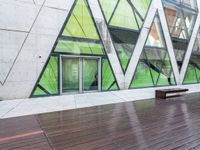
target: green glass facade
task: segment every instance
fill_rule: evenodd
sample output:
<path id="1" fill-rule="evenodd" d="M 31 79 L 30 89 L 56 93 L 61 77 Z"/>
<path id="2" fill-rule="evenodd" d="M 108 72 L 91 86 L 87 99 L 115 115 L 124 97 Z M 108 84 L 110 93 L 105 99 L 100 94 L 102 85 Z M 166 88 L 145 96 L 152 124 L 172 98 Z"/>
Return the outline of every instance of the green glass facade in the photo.
<path id="1" fill-rule="evenodd" d="M 141 34 L 145 20 L 152 2 L 151 0 L 98 0 L 98 6 L 102 15 L 103 20 L 108 30 L 104 33 L 99 24 L 104 23 L 98 18 L 94 18 L 94 15 L 87 0 L 75 0 L 55 43 L 47 62 L 42 71 L 32 92 L 31 97 L 54 95 L 59 95 L 67 93 L 78 93 L 96 91 L 106 91 L 119 90 L 119 83 L 117 80 L 118 72 L 114 70 L 114 66 L 112 60 L 107 56 L 112 55 L 107 44 L 113 45 L 113 49 L 120 64 L 123 75 L 125 75 L 130 62 L 131 57 L 136 50 L 135 47 Z M 161 23 L 158 12 L 156 12 L 153 21 L 148 28 L 149 32 L 145 41 L 142 52 L 139 59 L 133 76 L 131 76 L 128 87 L 131 89 L 140 88 L 176 85 L 176 82 L 169 52 L 174 51 L 178 67 L 181 69 L 184 58 L 188 45 L 194 26 L 198 11 L 194 5 L 187 4 L 182 1 L 166 0 L 162 0 L 167 24 L 174 50 L 173 48 L 169 50 L 165 40 L 164 32 Z M 200 33 L 198 34 L 189 64 L 185 75 L 184 84 L 200 83 L 199 39 Z M 102 34 L 110 34 L 107 40 Z"/>
<path id="2" fill-rule="evenodd" d="M 170 33 L 176 59 L 179 69 L 180 70 L 182 66 L 184 58 L 190 39 L 194 26 L 197 16 L 198 12 L 197 8 L 197 4 L 195 0 L 190 0 L 186 1 L 182 0 L 163 0 L 164 8 L 167 21 L 169 30 Z"/>
<path id="3" fill-rule="evenodd" d="M 66 20 L 66 24 L 64 25 L 60 35 L 58 37 L 53 50 L 51 56 L 40 77 L 34 89 L 32 96 L 58 95 L 62 93 L 69 92 L 79 92 L 80 90 L 79 82 L 82 81 L 81 86 L 81 91 L 98 90 L 98 86 L 97 80 L 99 73 L 97 75 L 98 65 L 101 64 L 100 70 L 101 82 L 101 87 L 99 90 L 106 91 L 119 89 L 109 61 L 105 52 L 104 47 L 101 40 L 98 32 L 92 15 L 90 9 L 86 0 L 76 0 L 73 5 L 70 14 Z M 97 60 L 93 59 L 93 56 L 101 60 L 101 63 L 98 63 Z M 62 60 L 63 63 L 60 63 L 62 55 L 67 60 Z M 80 66 L 80 62 L 82 62 L 82 68 L 83 69 L 79 70 Z M 82 75 L 81 80 L 79 75 L 82 70 Z M 62 78 L 61 80 L 60 74 L 62 74 Z M 70 59 L 74 56 L 74 59 Z M 62 69 L 59 68 L 62 66 Z"/>
<path id="4" fill-rule="evenodd" d="M 184 81 L 183 83 L 185 84 L 200 83 L 200 31 L 199 29 L 195 42 L 192 53 L 190 59 L 189 63 L 185 76 Z"/>
<path id="5" fill-rule="evenodd" d="M 150 30 L 149 35 L 141 55 L 140 58 L 136 71 L 131 84 L 130 88 L 137 88 L 146 87 L 161 86 L 174 85 L 175 81 L 171 64 L 166 46 L 165 40 L 163 34 L 162 28 L 161 26 L 159 17 L 156 15 L 153 22 Z"/>
<path id="6" fill-rule="evenodd" d="M 128 65 L 133 52 L 144 21 L 149 7 L 151 2 L 151 0 L 99 0 L 100 5 L 109 29 L 115 48 L 116 51 L 120 62 L 124 72 L 125 72 Z"/>
<path id="7" fill-rule="evenodd" d="M 51 56 L 46 66 L 45 65 L 45 69 L 41 77 L 33 94 L 33 95 L 37 95 L 44 96 L 48 94 L 49 95 L 53 95 L 58 93 L 58 57 L 54 56 Z"/>

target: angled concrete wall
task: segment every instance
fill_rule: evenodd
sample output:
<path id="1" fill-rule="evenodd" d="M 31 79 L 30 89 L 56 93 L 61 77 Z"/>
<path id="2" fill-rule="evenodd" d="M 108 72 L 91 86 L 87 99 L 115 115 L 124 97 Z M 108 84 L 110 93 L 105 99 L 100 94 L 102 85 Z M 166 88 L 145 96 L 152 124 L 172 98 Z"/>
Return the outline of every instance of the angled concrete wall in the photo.
<path id="1" fill-rule="evenodd" d="M 7 99 L 22 98 L 29 97 L 31 92 L 42 69 L 48 57 L 56 39 L 63 24 L 67 16 L 73 2 L 73 0 L 33 0 L 18 0 L 20 1 L 12 0 L 1 0 L 0 3 L 0 48 L 0 83 L 0 95 L 1 99 Z"/>

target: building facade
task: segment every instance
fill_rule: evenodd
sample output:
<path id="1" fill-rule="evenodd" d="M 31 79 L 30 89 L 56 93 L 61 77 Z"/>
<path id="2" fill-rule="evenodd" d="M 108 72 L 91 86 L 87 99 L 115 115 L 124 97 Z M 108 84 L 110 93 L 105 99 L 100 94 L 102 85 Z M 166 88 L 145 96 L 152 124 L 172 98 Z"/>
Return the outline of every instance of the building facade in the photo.
<path id="1" fill-rule="evenodd" d="M 1 40 L 0 43 L 0 96 L 2 100 L 20 98 L 49 96 L 76 93 L 95 92 L 118 90 L 145 88 L 149 87 L 176 86 L 191 84 L 199 84 L 200 80 L 200 32 L 199 28 L 200 24 L 200 18 L 199 13 L 200 3 L 196 0 L 88 0 L 11 0 L 3 1 L 0 1 L 0 33 Z"/>

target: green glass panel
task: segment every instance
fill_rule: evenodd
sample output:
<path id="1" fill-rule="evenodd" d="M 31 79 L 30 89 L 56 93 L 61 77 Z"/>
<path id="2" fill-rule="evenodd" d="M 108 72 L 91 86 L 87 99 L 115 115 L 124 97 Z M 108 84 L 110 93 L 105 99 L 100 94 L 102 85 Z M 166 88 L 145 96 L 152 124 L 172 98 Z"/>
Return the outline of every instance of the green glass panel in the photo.
<path id="1" fill-rule="evenodd" d="M 197 67 L 196 69 L 196 72 L 198 81 L 200 82 L 200 71 Z"/>
<path id="2" fill-rule="evenodd" d="M 83 59 L 83 88 L 85 91 L 92 90 L 98 90 L 98 60 L 94 59 Z"/>
<path id="3" fill-rule="evenodd" d="M 79 62 L 80 64 L 79 58 L 73 58 L 63 57 L 62 60 L 62 91 L 63 93 L 72 92 L 78 92 L 79 90 L 79 65 L 80 67 Z"/>
<path id="4" fill-rule="evenodd" d="M 76 3 L 75 7 L 72 12 L 66 25 L 62 34 L 64 36 L 77 37 L 82 38 L 95 39 L 99 39 L 99 37 L 95 27 L 95 25 L 88 9 L 88 8 L 87 4 L 85 0 L 77 0 Z"/>
<path id="5" fill-rule="evenodd" d="M 128 64 L 130 57 L 131 56 L 127 56 L 124 52 L 123 50 L 119 55 L 119 58 L 122 65 L 123 70 L 125 71 L 128 65 Z"/>
<path id="6" fill-rule="evenodd" d="M 110 19 L 115 8 L 120 0 L 99 0 L 101 6 L 103 11 L 106 18 L 107 23 Z"/>
<path id="7" fill-rule="evenodd" d="M 125 28 L 133 29 L 135 30 L 139 30 L 136 20 L 135 15 L 134 17 L 133 11 L 130 5 L 127 0 L 120 0 L 120 1 L 116 9 L 113 13 L 114 13 L 113 17 L 112 17 L 109 25 L 114 26 Z"/>
<path id="8" fill-rule="evenodd" d="M 47 93 L 46 93 L 38 87 L 37 87 L 34 92 L 33 95 L 34 96 L 38 96 L 47 95 Z"/>
<path id="9" fill-rule="evenodd" d="M 157 85 L 170 85 L 174 84 L 175 79 L 174 78 L 172 70 L 172 68 L 168 54 L 169 53 L 167 53 L 164 60 L 162 62 L 162 68 L 161 72 Z"/>
<path id="10" fill-rule="evenodd" d="M 124 30 L 120 28 L 109 27 L 110 31 L 115 48 L 117 54 L 123 70 L 125 71 L 128 65 L 130 59 L 132 55 L 135 45 L 137 41 L 138 35 L 139 37 L 139 32 L 138 32 L 131 30 Z"/>
<path id="11" fill-rule="evenodd" d="M 125 71 L 128 65 L 130 58 L 131 58 L 134 47 L 134 45 L 128 44 L 115 44 L 115 48 L 116 48 L 119 59 L 120 62 L 124 71 Z"/>
<path id="12" fill-rule="evenodd" d="M 176 85 L 175 76 L 174 78 L 174 73 L 172 71 L 171 75 L 170 80 L 171 85 Z"/>
<path id="13" fill-rule="evenodd" d="M 195 42 L 192 53 L 190 59 L 190 60 L 186 73 L 184 81 L 185 84 L 189 84 L 196 83 L 200 82 L 200 31 L 199 29 Z"/>
<path id="14" fill-rule="evenodd" d="M 109 63 L 107 59 L 102 59 L 102 89 L 103 91 L 107 91 L 112 89 L 112 87 L 116 82 L 115 78 Z"/>
<path id="15" fill-rule="evenodd" d="M 110 89 L 111 90 L 118 90 L 119 89 L 117 84 L 116 81 Z"/>
<path id="16" fill-rule="evenodd" d="M 55 51 L 58 52 L 70 53 L 75 54 L 87 54 L 100 55 L 104 55 L 104 49 L 102 45 L 103 44 L 97 43 L 89 43 L 85 42 L 69 41 L 59 40 L 56 47 Z"/>
<path id="17" fill-rule="evenodd" d="M 99 37 L 94 21 L 88 7 L 89 7 L 86 1 L 87 0 L 77 0 L 74 8 L 73 9 L 71 14 L 62 34 L 63 37 L 60 38 L 57 42 L 57 43 L 56 47 L 54 51 L 59 52 L 70 54 L 81 54 L 100 55 L 104 55 L 104 49 Z"/>
<path id="18" fill-rule="evenodd" d="M 44 88 L 49 94 L 58 94 L 58 58 L 53 56 L 51 56 L 49 61 L 44 71 L 38 84 Z M 36 91 L 33 96 L 36 96 L 36 94 L 40 94 L 44 95 L 45 94 L 38 91 Z M 38 88 L 35 89 L 38 90 Z"/>
<path id="19" fill-rule="evenodd" d="M 135 14 L 138 25 L 141 30 L 143 23 L 143 22 L 142 18 L 136 14 Z"/>
<path id="20" fill-rule="evenodd" d="M 157 85 L 159 86 L 170 85 L 168 79 L 168 77 L 162 74 L 160 74 Z"/>
<path id="21" fill-rule="evenodd" d="M 151 0 L 132 0 L 134 1 L 128 0 L 99 0 L 101 6 L 104 14 L 106 16 L 106 20 L 109 26 L 108 26 L 110 31 L 113 42 L 121 65 L 124 72 L 125 72 L 133 52 L 136 43 L 138 38 L 139 34 L 141 28 L 147 12 Z M 144 14 L 139 14 L 142 13 Z"/>
<path id="22" fill-rule="evenodd" d="M 136 72 L 134 76 L 133 80 L 131 84 L 131 88 L 147 87 L 154 86 L 151 75 L 150 70 L 148 66 L 142 62 L 139 62 L 138 66 L 137 67 Z"/>
<path id="23" fill-rule="evenodd" d="M 164 60 L 163 61 L 162 67 L 162 71 L 166 76 L 170 76 L 171 74 L 170 75 L 172 68 L 170 60 L 168 53 L 167 53 Z"/>
<path id="24" fill-rule="evenodd" d="M 101 6 L 104 14 L 106 18 L 106 20 L 109 24 L 109 25 L 126 28 L 138 30 L 140 27 L 141 28 L 146 15 L 151 2 L 151 0 L 129 0 L 131 1 L 125 0 L 99 0 Z M 137 23 L 136 21 L 137 19 Z M 139 26 L 139 28 L 137 27 Z"/>
<path id="25" fill-rule="evenodd" d="M 152 69 L 150 69 L 153 80 L 155 86 L 157 83 L 157 81 L 159 76 L 159 72 L 151 68 Z"/>
<path id="26" fill-rule="evenodd" d="M 135 8 L 137 12 L 141 15 L 144 20 L 146 15 L 151 2 L 151 0 L 131 0 L 131 1 Z"/>
<path id="27" fill-rule="evenodd" d="M 136 87 L 140 87 L 157 86 L 168 85 L 175 84 L 175 80 L 173 75 L 172 68 L 166 47 L 166 46 L 162 30 L 160 23 L 159 17 L 156 16 L 150 30 L 149 36 L 142 53 L 140 57 L 140 62 L 137 67 L 131 86 L 132 88 Z"/>
<path id="28" fill-rule="evenodd" d="M 145 52 L 150 68 L 152 75 L 153 80 L 155 85 L 157 84 L 157 82 L 159 75 L 161 72 L 163 62 L 161 61 L 165 58 L 166 52 L 167 51 L 163 49 L 153 48 L 145 48 Z"/>
<path id="29" fill-rule="evenodd" d="M 195 67 L 189 64 L 189 66 L 188 66 L 184 81 L 183 83 L 186 84 L 198 83 L 197 77 L 196 74 Z"/>

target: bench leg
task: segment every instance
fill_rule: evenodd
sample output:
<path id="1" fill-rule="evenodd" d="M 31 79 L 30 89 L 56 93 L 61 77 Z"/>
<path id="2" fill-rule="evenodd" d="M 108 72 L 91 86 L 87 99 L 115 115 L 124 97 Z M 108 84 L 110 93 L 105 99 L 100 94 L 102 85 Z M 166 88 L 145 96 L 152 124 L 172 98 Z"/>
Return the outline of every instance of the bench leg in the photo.
<path id="1" fill-rule="evenodd" d="M 166 99 L 166 93 L 162 92 L 156 92 L 155 98 L 156 97 L 157 98 Z"/>

